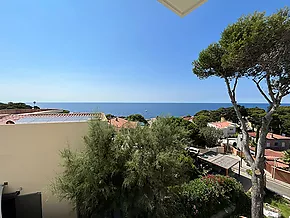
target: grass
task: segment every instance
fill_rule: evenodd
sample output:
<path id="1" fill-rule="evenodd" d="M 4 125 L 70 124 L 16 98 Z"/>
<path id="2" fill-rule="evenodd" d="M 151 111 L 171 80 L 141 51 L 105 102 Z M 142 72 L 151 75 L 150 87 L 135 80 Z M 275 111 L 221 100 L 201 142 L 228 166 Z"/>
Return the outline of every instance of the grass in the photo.
<path id="1" fill-rule="evenodd" d="M 273 193 L 274 192 L 267 191 L 264 202 L 269 204 L 279 209 L 281 209 L 280 210 L 282 214 L 282 218 L 289 218 L 290 216 L 290 201 L 284 198 Z"/>

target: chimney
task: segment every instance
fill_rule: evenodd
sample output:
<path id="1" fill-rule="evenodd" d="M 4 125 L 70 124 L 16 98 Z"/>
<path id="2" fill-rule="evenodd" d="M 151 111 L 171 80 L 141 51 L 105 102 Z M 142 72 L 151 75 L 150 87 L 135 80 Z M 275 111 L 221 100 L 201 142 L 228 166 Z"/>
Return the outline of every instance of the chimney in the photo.
<path id="1" fill-rule="evenodd" d="M 282 136 L 285 137 L 286 136 L 285 133 L 282 133 Z"/>
<path id="2" fill-rule="evenodd" d="M 221 122 L 225 122 L 226 121 L 225 117 L 221 117 Z"/>
<path id="3" fill-rule="evenodd" d="M 116 116 L 116 120 L 118 123 L 118 118 Z"/>

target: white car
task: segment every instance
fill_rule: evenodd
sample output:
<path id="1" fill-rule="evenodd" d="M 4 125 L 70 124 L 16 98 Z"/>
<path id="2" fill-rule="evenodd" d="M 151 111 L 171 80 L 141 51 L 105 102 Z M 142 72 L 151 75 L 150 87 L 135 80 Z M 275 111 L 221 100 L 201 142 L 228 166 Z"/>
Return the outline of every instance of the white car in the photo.
<path id="1" fill-rule="evenodd" d="M 200 150 L 194 147 L 187 147 L 186 150 L 187 151 L 190 153 L 196 154 L 197 155 L 200 151 Z"/>

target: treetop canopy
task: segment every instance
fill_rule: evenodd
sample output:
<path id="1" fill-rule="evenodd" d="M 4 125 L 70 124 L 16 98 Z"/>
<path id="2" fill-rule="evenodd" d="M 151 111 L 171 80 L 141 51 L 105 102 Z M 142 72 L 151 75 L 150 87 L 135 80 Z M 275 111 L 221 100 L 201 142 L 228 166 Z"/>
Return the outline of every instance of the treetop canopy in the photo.
<path id="1" fill-rule="evenodd" d="M 198 60 L 193 62 L 193 72 L 201 79 L 212 76 L 216 76 L 224 78 L 239 77 L 245 76 L 250 77 L 259 78 L 264 76 L 265 72 L 270 73 L 272 77 L 279 76 L 282 74 L 288 74 L 283 76 L 289 80 L 290 60 L 290 13 L 289 8 L 280 9 L 277 13 L 267 16 L 265 13 L 257 12 L 251 15 L 241 17 L 237 22 L 228 26 L 221 35 L 220 41 L 212 44 L 202 51 L 200 53 Z"/>

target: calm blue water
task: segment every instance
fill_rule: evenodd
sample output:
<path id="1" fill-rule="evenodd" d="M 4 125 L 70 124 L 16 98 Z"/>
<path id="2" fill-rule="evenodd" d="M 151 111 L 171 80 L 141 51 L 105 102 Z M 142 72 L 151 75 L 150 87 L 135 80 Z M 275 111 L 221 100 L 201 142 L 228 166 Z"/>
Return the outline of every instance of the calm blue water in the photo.
<path id="1" fill-rule="evenodd" d="M 72 112 L 101 112 L 113 114 L 119 116 L 127 116 L 131 114 L 142 114 L 146 118 L 150 118 L 165 115 L 163 116 L 169 115 L 176 116 L 193 115 L 201 110 L 215 110 L 222 107 L 231 107 L 231 103 L 37 103 L 37 106 L 44 108 L 53 108 L 66 109 Z M 247 103 L 243 104 L 240 104 L 246 107 L 259 107 L 265 109 L 267 108 L 267 104 L 262 104 Z M 286 105 L 290 106 L 290 104 Z"/>

